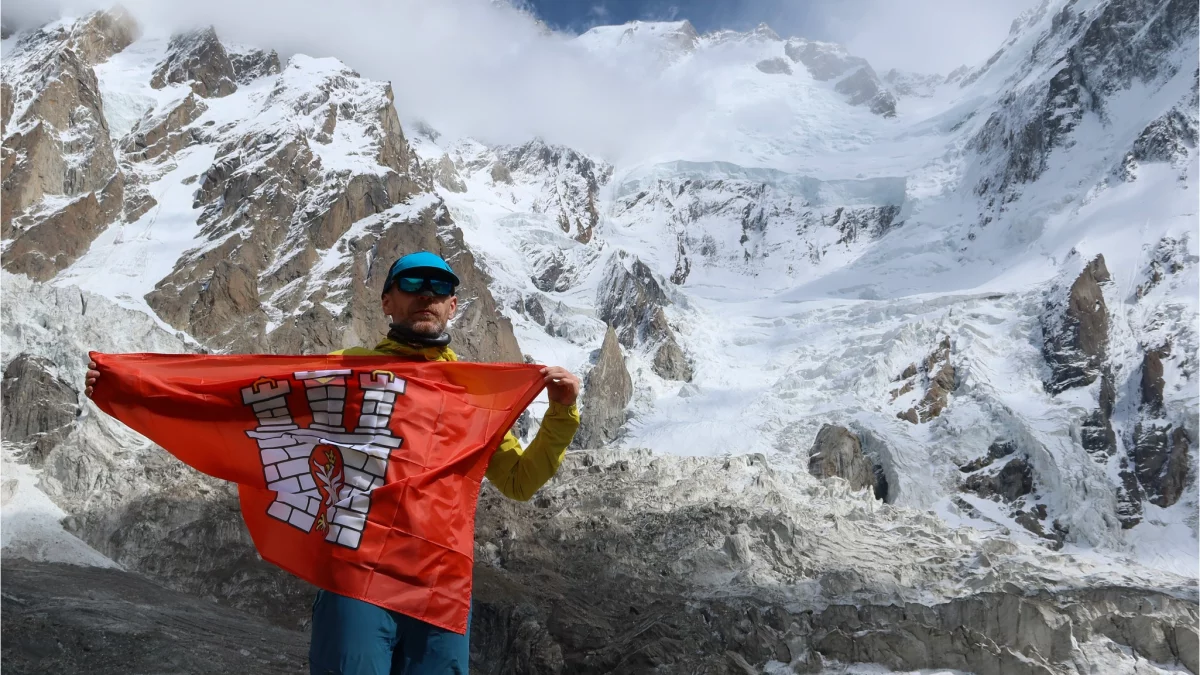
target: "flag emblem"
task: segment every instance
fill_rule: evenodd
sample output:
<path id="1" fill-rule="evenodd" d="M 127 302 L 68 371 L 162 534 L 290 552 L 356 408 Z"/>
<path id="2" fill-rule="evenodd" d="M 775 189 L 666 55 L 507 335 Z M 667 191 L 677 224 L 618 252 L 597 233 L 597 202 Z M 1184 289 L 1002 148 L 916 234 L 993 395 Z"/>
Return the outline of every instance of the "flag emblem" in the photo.
<path id="1" fill-rule="evenodd" d="M 292 381 L 259 377 L 241 390 L 242 403 L 253 410 L 259 425 L 245 434 L 257 442 L 267 488 L 278 495 L 267 509 L 267 514 L 307 533 L 316 529 L 325 533 L 326 542 L 353 549 L 359 547 L 371 505 L 371 491 L 383 485 L 391 452 L 401 447 L 402 439 L 395 436 L 389 427 L 396 400 L 406 389 L 406 381 L 386 369 L 354 374 L 350 369 L 293 372 L 291 377 L 304 392 L 307 408 L 295 416 L 288 403 L 293 390 Z M 346 418 L 348 397 L 360 414 L 351 426 Z M 296 424 L 296 418 L 312 419 L 306 428 Z"/>

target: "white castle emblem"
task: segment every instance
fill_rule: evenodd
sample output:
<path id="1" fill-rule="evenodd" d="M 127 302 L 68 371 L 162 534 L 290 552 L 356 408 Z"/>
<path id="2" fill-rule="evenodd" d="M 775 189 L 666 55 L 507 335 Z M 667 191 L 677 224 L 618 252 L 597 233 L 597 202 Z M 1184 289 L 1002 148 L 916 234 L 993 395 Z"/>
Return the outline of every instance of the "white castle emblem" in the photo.
<path id="1" fill-rule="evenodd" d="M 401 446 L 402 439 L 392 435 L 389 424 L 397 395 L 404 395 L 407 382 L 388 371 L 358 372 L 357 381 L 362 410 L 352 432 L 343 424 L 348 381 L 355 373 L 348 369 L 295 372 L 292 377 L 303 384 L 313 421 L 306 429 L 296 425 L 286 399 L 291 392 L 290 381 L 261 378 L 241 391 L 243 403 L 253 408 L 260 425 L 246 434 L 258 444 L 267 488 L 278 494 L 268 510 L 268 515 L 308 533 L 315 527 L 325 533 L 325 541 L 354 549 L 358 548 L 371 505 L 371 491 L 383 485 L 391 452 Z"/>

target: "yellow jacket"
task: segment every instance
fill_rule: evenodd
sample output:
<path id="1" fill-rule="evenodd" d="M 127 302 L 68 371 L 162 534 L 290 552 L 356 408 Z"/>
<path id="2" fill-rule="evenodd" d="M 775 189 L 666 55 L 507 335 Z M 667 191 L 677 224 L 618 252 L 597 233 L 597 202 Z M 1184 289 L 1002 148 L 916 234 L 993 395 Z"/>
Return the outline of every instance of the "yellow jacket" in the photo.
<path id="1" fill-rule="evenodd" d="M 526 501 L 556 473 L 564 458 L 566 449 L 572 440 L 581 420 L 576 405 L 567 406 L 551 401 L 543 418 L 541 427 L 527 449 L 523 449 L 519 441 L 511 432 L 507 432 L 488 468 L 486 476 L 503 494 L 515 500 Z M 388 355 L 435 361 L 457 361 L 457 355 L 448 347 L 432 347 L 419 349 L 385 338 L 373 349 L 358 347 L 335 351 L 331 354 L 354 356 Z"/>

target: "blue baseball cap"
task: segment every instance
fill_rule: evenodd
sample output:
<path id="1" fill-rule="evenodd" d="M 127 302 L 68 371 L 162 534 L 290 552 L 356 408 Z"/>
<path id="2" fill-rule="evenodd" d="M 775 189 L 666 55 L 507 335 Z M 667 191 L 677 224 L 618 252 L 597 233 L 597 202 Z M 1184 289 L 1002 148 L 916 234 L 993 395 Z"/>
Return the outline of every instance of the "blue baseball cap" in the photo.
<path id="1" fill-rule="evenodd" d="M 433 253 L 426 251 L 422 251 L 403 256 L 394 262 L 389 271 L 384 288 L 384 293 L 391 288 L 394 279 L 400 276 L 416 276 L 434 279 L 440 279 L 448 281 L 455 286 L 460 285 L 460 280 L 443 258 Z"/>

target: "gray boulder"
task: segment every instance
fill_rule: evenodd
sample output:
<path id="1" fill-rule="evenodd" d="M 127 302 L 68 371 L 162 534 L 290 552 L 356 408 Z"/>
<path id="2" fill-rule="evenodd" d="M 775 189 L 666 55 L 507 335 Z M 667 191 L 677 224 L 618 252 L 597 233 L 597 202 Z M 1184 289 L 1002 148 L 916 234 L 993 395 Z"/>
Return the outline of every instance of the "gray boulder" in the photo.
<path id="1" fill-rule="evenodd" d="M 836 476 L 846 479 L 854 490 L 869 486 L 874 490 L 876 482 L 875 472 L 872 464 L 863 454 L 860 440 L 844 427 L 826 424 L 819 431 L 809 455 L 808 469 L 811 474 L 822 479 Z"/>

